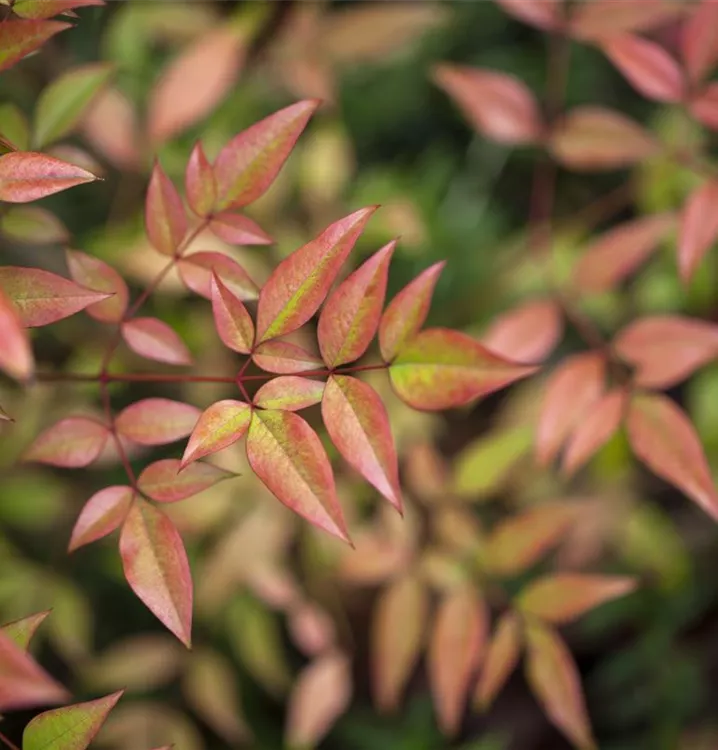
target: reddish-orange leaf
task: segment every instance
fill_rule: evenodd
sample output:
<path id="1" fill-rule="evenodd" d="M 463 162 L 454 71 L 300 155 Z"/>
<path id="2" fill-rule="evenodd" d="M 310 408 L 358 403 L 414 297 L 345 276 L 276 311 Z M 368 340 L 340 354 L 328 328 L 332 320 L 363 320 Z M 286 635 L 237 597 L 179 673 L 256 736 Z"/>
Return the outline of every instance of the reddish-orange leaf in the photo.
<path id="1" fill-rule="evenodd" d="M 434 328 L 424 330 L 405 345 L 389 367 L 390 378 L 394 391 L 408 405 L 420 410 L 443 410 L 464 405 L 479 397 L 489 394 L 535 372 L 537 368 L 516 363 L 494 354 L 468 335 L 450 329 Z"/>
<path id="2" fill-rule="evenodd" d="M 690 100 L 689 105 L 689 109 L 690 113 L 693 117 L 704 125 L 714 130 L 718 129 L 718 83 L 711 83 L 706 86 L 704 90 Z"/>
<path id="3" fill-rule="evenodd" d="M 281 262 L 275 269 L 260 292 L 257 315 L 257 341 L 262 342 L 294 331 L 310 319 L 324 300 L 339 271 L 376 207 L 361 209 L 330 225 L 315 239 L 296 250 Z"/>
<path id="4" fill-rule="evenodd" d="M 704 509 L 710 515 L 718 521 L 718 497 L 701 443 L 687 415 L 670 399 L 660 394 L 637 394 L 632 399 L 628 409 L 627 427 L 630 444 L 637 457 L 658 476 L 678 488 Z"/>
<path id="5" fill-rule="evenodd" d="M 572 743 L 583 750 L 595 750 L 596 746 L 592 735 L 577 669 L 570 652 L 562 639 L 553 629 L 533 623 L 526 629 L 528 655 L 526 665 L 526 677 L 531 688 L 550 721 L 569 738 Z"/>
<path id="6" fill-rule="evenodd" d="M 108 427 L 94 420 L 83 417 L 69 417 L 58 422 L 41 433 L 24 453 L 24 460 L 38 462 L 60 467 L 77 468 L 86 466 L 93 462 L 101 453 L 109 436 Z"/>
<path id="7" fill-rule="evenodd" d="M 212 275 L 215 274 L 231 292 L 241 300 L 246 301 L 257 299 L 260 290 L 240 264 L 230 257 L 217 252 L 198 252 L 184 256 L 177 264 L 180 275 L 186 286 L 195 293 L 208 299 L 212 299 Z"/>
<path id="8" fill-rule="evenodd" d="M 217 276 L 213 275 L 211 283 L 212 287 L 212 305 L 215 324 L 216 329 L 222 341 L 226 346 L 234 351 L 248 355 L 252 350 L 254 339 L 254 323 L 243 303 L 222 282 Z"/>
<path id="9" fill-rule="evenodd" d="M 271 115 L 243 131 L 224 146 L 215 160 L 214 171 L 216 179 L 218 199 L 215 208 L 220 210 L 232 207 L 241 207 L 251 203 L 265 193 L 278 174 L 312 115 L 319 105 L 317 99 L 298 102 Z"/>
<path id="10" fill-rule="evenodd" d="M 28 337 L 16 308 L 0 287 L 0 370 L 4 370 L 7 374 L 19 380 L 25 380 L 32 375 L 34 368 L 34 358 Z"/>
<path id="11" fill-rule="evenodd" d="M 547 465 L 555 458 L 573 428 L 592 403 L 600 397 L 604 390 L 605 372 L 605 361 L 601 353 L 589 352 L 568 357 L 554 370 L 547 382 L 537 428 L 536 449 L 537 460 L 542 465 Z"/>
<path id="12" fill-rule="evenodd" d="M 620 34 L 650 29 L 655 27 L 681 12 L 683 2 L 674 0 L 591 0 L 590 2 L 577 4 L 571 17 L 570 30 L 574 37 L 584 40 L 599 40 Z"/>
<path id="13" fill-rule="evenodd" d="M 325 384 L 320 381 L 298 376 L 289 375 L 274 378 L 260 387 L 254 398 L 255 405 L 265 409 L 296 411 L 321 403 L 325 388 Z"/>
<path id="14" fill-rule="evenodd" d="M 159 620 L 189 648 L 191 643 L 192 603 L 192 583 L 189 565 L 182 540 L 177 530 L 169 518 L 157 508 L 138 498 L 132 505 L 123 525 L 120 540 L 120 550 L 125 576 L 130 586 L 138 597 Z"/>
<path id="15" fill-rule="evenodd" d="M 147 398 L 134 403 L 124 409 L 115 419 L 115 427 L 120 434 L 137 443 L 144 445 L 161 445 L 173 442 L 189 435 L 193 430 L 201 412 L 197 407 L 180 402 L 162 398 Z"/>
<path id="16" fill-rule="evenodd" d="M 0 201 L 15 203 L 24 203 L 34 201 L 84 183 L 95 181 L 97 177 L 84 169 L 46 154 L 32 152 L 14 151 L 0 157 Z"/>
<path id="17" fill-rule="evenodd" d="M 34 635 L 38 628 L 51 612 L 51 610 L 47 610 L 38 613 L 32 614 L 5 624 L 0 627 L 0 631 L 10 638 L 14 643 L 22 649 L 27 651 Z"/>
<path id="18" fill-rule="evenodd" d="M 158 502 L 175 502 L 190 497 L 203 491 L 222 481 L 237 476 L 233 473 L 208 463 L 193 463 L 180 471 L 181 463 L 179 459 L 162 459 L 147 466 L 138 477 L 138 487 L 147 497 Z"/>
<path id="19" fill-rule="evenodd" d="M 104 0 L 17 0 L 13 5 L 13 12 L 23 18 L 32 19 L 46 19 L 61 14 L 69 14 L 68 12 L 80 7 L 93 6 L 100 6 L 104 4 Z"/>
<path id="20" fill-rule="evenodd" d="M 396 246 L 396 241 L 392 241 L 374 254 L 335 289 L 324 305 L 318 322 L 318 343 L 325 363 L 332 369 L 355 360 L 365 353 L 377 330 L 381 316 L 385 297 L 389 264 Z"/>
<path id="21" fill-rule="evenodd" d="M 613 344 L 616 353 L 634 368 L 634 382 L 642 387 L 663 389 L 671 387 L 684 380 L 697 370 L 718 357 L 718 325 L 697 319 L 678 315 L 657 315 L 636 319 L 617 334 Z"/>
<path id="22" fill-rule="evenodd" d="M 431 266 L 424 271 L 398 293 L 387 306 L 381 318 L 379 329 L 379 342 L 381 354 L 385 362 L 392 361 L 404 345 L 419 332 L 427 317 L 436 284 L 446 262 L 442 261 Z"/>
<path id="23" fill-rule="evenodd" d="M 212 211 L 216 198 L 216 184 L 213 170 L 205 154 L 202 144 L 198 140 L 192 151 L 186 167 L 185 176 L 185 191 L 188 204 L 194 213 L 202 217 L 206 216 Z"/>
<path id="24" fill-rule="evenodd" d="M 192 357 L 186 346 L 179 336 L 170 326 L 156 318 L 146 317 L 140 318 L 134 318 L 123 323 L 121 327 L 122 336 L 129 347 L 137 354 L 145 358 L 175 365 L 192 365 Z"/>
<path id="25" fill-rule="evenodd" d="M 485 659 L 476 688 L 474 696 L 474 705 L 481 711 L 486 711 L 502 688 L 517 665 L 521 650 L 521 627 L 519 619 L 513 611 L 503 613 L 498 621 L 494 632 L 487 645 Z"/>
<path id="26" fill-rule="evenodd" d="M 322 416 L 331 440 L 345 460 L 385 497 L 398 511 L 402 513 L 402 497 L 399 482 L 397 456 L 386 409 L 380 397 L 371 386 L 353 377 L 333 374 L 327 382 L 322 401 Z"/>
<path id="27" fill-rule="evenodd" d="M 286 341 L 267 341 L 258 345 L 252 355 L 255 364 L 265 371 L 280 374 L 295 374 L 314 370 L 323 366 L 322 359 L 301 347 Z"/>
<path id="28" fill-rule="evenodd" d="M 718 60 L 718 4 L 713 0 L 703 0 L 692 7 L 687 19 L 683 22 L 681 30 L 680 47 L 687 76 L 691 82 L 698 83 L 712 70 Z"/>
<path id="29" fill-rule="evenodd" d="M 117 271 L 99 259 L 79 251 L 67 250 L 66 255 L 70 274 L 77 283 L 87 288 L 113 295 L 105 300 L 90 305 L 85 309 L 87 314 L 99 321 L 108 322 L 119 322 L 122 318 L 127 307 L 129 293 L 126 283 Z"/>
<path id="30" fill-rule="evenodd" d="M 222 400 L 213 404 L 205 410 L 197 420 L 185 450 L 181 463 L 182 470 L 193 461 L 227 447 L 241 438 L 248 430 L 252 412 L 251 408 L 247 403 L 233 400 Z"/>
<path id="31" fill-rule="evenodd" d="M 79 516 L 73 529 L 68 551 L 71 552 L 80 547 L 105 537 L 121 526 L 124 520 L 132 502 L 134 495 L 132 488 L 128 486 L 111 486 L 97 492 L 85 504 Z"/>
<path id="32" fill-rule="evenodd" d="M 213 215 L 209 225 L 210 230 L 218 237 L 229 244 L 246 246 L 267 245 L 273 242 L 272 238 L 255 222 L 240 213 L 229 211 L 224 211 Z"/>
<path id="33" fill-rule="evenodd" d="M 145 207 L 145 223 L 148 238 L 154 247 L 161 253 L 167 255 L 174 255 L 180 247 L 187 231 L 187 218 L 181 198 L 174 185 L 164 172 L 159 162 L 155 162 L 147 192 Z"/>
<path id="34" fill-rule="evenodd" d="M 545 360 L 558 344 L 563 333 L 563 319 L 560 306 L 549 299 L 525 304 L 497 317 L 481 339 L 481 343 L 495 353 L 512 360 L 521 362 L 536 363 Z"/>
<path id="35" fill-rule="evenodd" d="M 535 98 L 530 90 L 517 78 L 500 72 L 463 66 L 443 64 L 434 69 L 434 80 L 456 103 L 465 117 L 478 132 L 495 141 L 512 145 L 533 143 L 539 140 L 542 134 L 543 126 Z"/>
<path id="36" fill-rule="evenodd" d="M 50 38 L 61 31 L 72 28 L 70 24 L 55 21 L 20 19 L 5 19 L 0 26 L 0 71 L 6 70 L 23 58 L 40 47 Z"/>
<path id="37" fill-rule="evenodd" d="M 345 541 L 349 541 L 343 514 L 337 495 L 331 466 L 321 441 L 316 433 L 302 418 L 293 412 L 274 410 L 254 411 L 247 438 L 247 454 L 250 465 L 259 478 L 282 503 L 317 527 Z"/>
<path id="38" fill-rule="evenodd" d="M 471 584 L 463 584 L 445 594 L 439 605 L 430 640 L 428 655 L 428 670 L 432 694 L 440 728 L 445 734 L 452 736 L 458 731 L 465 706 L 469 684 L 482 658 L 487 635 L 488 615 L 485 602 Z"/>
<path id="39" fill-rule="evenodd" d="M 560 0 L 542 0 L 538 3 L 534 0 L 494 0 L 500 7 L 509 14 L 526 23 L 541 29 L 548 30 L 557 28 L 562 24 Z"/>
<path id="40" fill-rule="evenodd" d="M 683 281 L 687 282 L 691 279 L 707 252 L 713 245 L 718 237 L 718 213 L 714 210 L 718 202 L 718 181 L 708 181 L 691 192 L 684 205 L 681 215 L 678 242 L 678 262 L 680 275 Z"/>

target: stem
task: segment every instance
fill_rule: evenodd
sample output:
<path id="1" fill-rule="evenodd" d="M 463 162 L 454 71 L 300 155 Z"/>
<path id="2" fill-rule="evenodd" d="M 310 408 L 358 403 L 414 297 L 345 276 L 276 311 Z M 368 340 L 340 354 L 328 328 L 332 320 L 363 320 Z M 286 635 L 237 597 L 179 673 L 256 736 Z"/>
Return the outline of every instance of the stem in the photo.
<path id="1" fill-rule="evenodd" d="M 12 742 L 0 731 L 0 741 L 6 745 L 9 750 L 19 750 L 18 746 L 17 746 Z"/>

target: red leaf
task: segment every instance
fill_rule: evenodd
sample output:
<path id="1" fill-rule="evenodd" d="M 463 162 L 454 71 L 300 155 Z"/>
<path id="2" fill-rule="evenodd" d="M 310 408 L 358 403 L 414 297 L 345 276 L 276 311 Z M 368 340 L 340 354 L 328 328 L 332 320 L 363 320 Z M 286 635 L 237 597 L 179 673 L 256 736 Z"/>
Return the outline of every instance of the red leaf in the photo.
<path id="1" fill-rule="evenodd" d="M 124 521 L 135 494 L 130 486 L 111 486 L 97 492 L 86 502 L 79 516 L 73 529 L 68 551 L 72 552 L 78 548 L 105 537 L 117 529 Z"/>
<path id="2" fill-rule="evenodd" d="M 603 51 L 616 68 L 618 68 L 636 90 L 648 98 L 658 101 L 675 103 L 683 98 L 685 88 L 681 69 L 673 58 L 660 45 L 637 36 L 624 34 L 611 36 L 602 42 Z"/>
<path id="3" fill-rule="evenodd" d="M 692 83 L 698 83 L 709 73 L 718 61 L 718 4 L 713 0 L 704 0 L 696 5 L 692 6 L 688 17 L 683 23 L 681 30 L 680 46 L 686 72 L 689 79 Z"/>
<path id="4" fill-rule="evenodd" d="M 244 402 L 232 400 L 223 400 L 213 404 L 205 410 L 197 420 L 185 450 L 181 463 L 181 470 L 193 461 L 227 447 L 240 439 L 248 430 L 252 413 L 251 407 Z"/>
<path id="5" fill-rule="evenodd" d="M 151 141 L 155 144 L 161 143 L 194 124 L 210 113 L 223 99 L 235 81 L 244 56 L 244 45 L 238 33 L 230 28 L 219 28 L 203 34 L 168 65 L 151 93 L 148 108 L 148 130 Z"/>
<path id="6" fill-rule="evenodd" d="M 253 221 L 240 213 L 225 211 L 213 215 L 209 228 L 216 236 L 231 245 L 251 246 L 272 244 L 273 239 Z"/>
<path id="7" fill-rule="evenodd" d="M 187 231 L 187 218 L 183 204 L 175 186 L 164 172 L 159 162 L 155 162 L 147 192 L 145 207 L 145 223 L 148 238 L 154 247 L 161 253 L 167 255 L 174 255 L 180 247 Z"/>
<path id="8" fill-rule="evenodd" d="M 137 443 L 144 445 L 161 445 L 173 442 L 189 435 L 195 427 L 201 412 L 197 407 L 184 403 L 162 398 L 147 398 L 134 403 L 124 409 L 115 419 L 115 427 L 120 434 Z"/>
<path id="9" fill-rule="evenodd" d="M 580 290 L 588 292 L 603 292 L 613 288 L 641 266 L 653 254 L 659 243 L 675 225 L 675 216 L 670 213 L 660 213 L 622 223 L 594 239 L 585 250 L 574 271 L 574 282 Z"/>
<path id="10" fill-rule="evenodd" d="M 349 541 L 342 510 L 336 494 L 335 484 L 330 463 L 320 439 L 306 421 L 293 412 L 267 410 L 254 412 L 249 429 L 247 441 L 247 456 L 252 469 L 267 487 L 282 503 L 317 527 L 345 541 Z"/>
<path id="11" fill-rule="evenodd" d="M 5 18 L 0 26 L 0 71 L 6 70 L 23 58 L 40 47 L 49 39 L 56 34 L 67 29 L 72 28 L 70 24 L 55 21 L 37 20 L 22 20 Z"/>
<path id="12" fill-rule="evenodd" d="M 252 351 L 254 340 L 254 323 L 243 303 L 227 288 L 217 276 L 212 277 L 212 304 L 215 326 L 222 342 L 230 349 L 239 353 L 248 354 Z"/>
<path id="13" fill-rule="evenodd" d="M 718 130 L 718 84 L 712 82 L 700 93 L 689 101 L 689 109 L 690 113 L 693 117 L 704 125 L 714 130 Z"/>
<path id="14" fill-rule="evenodd" d="M 515 361 L 537 363 L 548 357 L 558 344 L 563 332 L 563 320 L 560 307 L 554 301 L 547 300 L 527 303 L 496 318 L 488 330 L 481 338 L 481 343 L 495 353 Z"/>
<path id="15" fill-rule="evenodd" d="M 201 143 L 198 141 L 194 146 L 186 167 L 185 178 L 185 189 L 187 201 L 192 211 L 199 216 L 204 217 L 211 213 L 216 199 L 216 184 L 213 170 L 206 156 Z"/>
<path id="16" fill-rule="evenodd" d="M 104 262 L 85 253 L 79 251 L 67 250 L 66 255 L 70 274 L 76 282 L 86 288 L 113 295 L 105 300 L 91 305 L 86 308 L 87 314 L 99 321 L 106 322 L 119 322 L 126 311 L 129 293 L 125 282 L 118 272 Z"/>
<path id="17" fill-rule="evenodd" d="M 580 171 L 602 171 L 626 167 L 652 156 L 656 151 L 657 146 L 650 133 L 633 121 L 619 113 L 605 108 L 587 105 L 574 108 L 558 123 L 551 136 L 549 147 L 555 158 L 568 168 Z"/>
<path id="18" fill-rule="evenodd" d="M 509 14 L 528 24 L 544 30 L 556 29 L 562 25 L 561 10 L 561 0 L 542 0 L 538 3 L 534 0 L 494 0 L 500 7 Z"/>
<path id="19" fill-rule="evenodd" d="M 402 349 L 389 368 L 390 379 L 395 392 L 405 403 L 416 409 L 429 411 L 450 409 L 467 404 L 477 398 L 496 391 L 535 372 L 536 368 L 515 363 L 494 354 L 472 338 L 457 331 L 441 328 L 423 330 Z"/>
<path id="20" fill-rule="evenodd" d="M 360 358 L 367 350 L 377 330 L 382 312 L 385 297 L 389 264 L 396 245 L 394 240 L 374 254 L 335 289 L 324 305 L 318 322 L 318 342 L 324 361 L 331 369 Z"/>
<path id="21" fill-rule="evenodd" d="M 619 34 L 654 28 L 680 13 L 684 3 L 670 0 L 591 0 L 591 2 L 577 4 L 571 18 L 570 29 L 572 35 L 579 39 L 588 41 L 599 40 Z"/>
<path id="22" fill-rule="evenodd" d="M 146 467 L 138 478 L 138 487 L 147 497 L 158 502 L 175 502 L 190 497 L 207 489 L 224 480 L 234 477 L 233 473 L 207 463 L 193 463 L 180 472 L 181 462 L 177 459 L 164 459 L 155 462 Z"/>
<path id="23" fill-rule="evenodd" d="M 76 8 L 90 6 L 100 6 L 104 5 L 104 0 L 17 0 L 13 5 L 13 12 L 23 18 L 32 19 L 46 19 L 60 14 L 64 14 Z"/>
<path id="24" fill-rule="evenodd" d="M 470 681 L 483 656 L 487 633 L 488 615 L 485 603 L 470 584 L 465 584 L 447 593 L 439 604 L 429 646 L 428 657 L 428 669 L 431 688 L 440 728 L 446 735 L 453 736 L 458 730 L 463 713 Z"/>
<path id="25" fill-rule="evenodd" d="M 217 275 L 227 288 L 241 300 L 246 301 L 257 299 L 260 290 L 241 265 L 230 257 L 217 252 L 198 252 L 184 256 L 178 263 L 178 270 L 183 281 L 189 289 L 199 295 L 211 300 L 212 296 L 212 274 Z"/>
<path id="26" fill-rule="evenodd" d="M 691 279 L 706 254 L 715 242 L 718 235 L 718 212 L 714 211 L 718 200 L 718 181 L 708 181 L 691 192 L 685 203 L 681 214 L 678 244 L 678 262 L 681 279 L 686 283 Z"/>
<path id="27" fill-rule="evenodd" d="M 26 380 L 31 376 L 34 370 L 34 363 L 33 354 L 27 334 L 24 329 L 18 312 L 13 304 L 0 289 L 0 369 L 4 370 L 7 374 L 19 380 Z"/>
<path id="28" fill-rule="evenodd" d="M 686 414 L 668 398 L 659 394 L 639 394 L 632 398 L 628 411 L 627 426 L 629 441 L 636 456 L 654 473 L 679 489 L 704 509 L 710 515 L 718 521 L 718 494 L 715 489 L 708 464 L 701 444 Z"/>
<path id="29" fill-rule="evenodd" d="M 402 497 L 399 483 L 397 458 L 386 409 L 380 397 L 371 386 L 353 377 L 332 374 L 327 383 L 322 401 L 322 416 L 331 440 L 345 460 L 387 499 L 401 514 L 402 510 Z"/>
<path id="30" fill-rule="evenodd" d="M 359 210 L 332 224 L 315 239 L 293 252 L 277 266 L 260 292 L 257 315 L 257 341 L 261 342 L 286 334 L 299 328 L 313 316 L 325 298 L 340 269 L 376 207 L 370 207 Z"/>
<path id="31" fill-rule="evenodd" d="M 175 331 L 167 324 L 155 318 L 147 317 L 140 318 L 134 318 L 123 323 L 121 327 L 122 335 L 127 345 L 137 354 L 145 358 L 175 365 L 192 365 L 192 357 L 186 346 Z"/>
<path id="32" fill-rule="evenodd" d="M 486 711 L 506 682 L 508 678 L 515 668 L 520 655 L 521 645 L 521 627 L 519 619 L 514 612 L 508 611 L 501 616 L 486 650 L 485 662 L 478 681 L 474 698 L 474 703 L 479 710 Z"/>
<path id="33" fill-rule="evenodd" d="M 186 553 L 179 533 L 169 518 L 158 509 L 138 498 L 133 504 L 123 525 L 120 540 L 120 552 L 126 579 L 137 596 L 160 621 L 189 648 L 191 644 L 192 598 L 192 579 Z"/>
<path id="34" fill-rule="evenodd" d="M 254 398 L 255 405 L 265 409 L 296 411 L 321 403 L 325 388 L 325 384 L 320 381 L 302 377 L 289 375 L 275 378 L 260 387 Z"/>
<path id="35" fill-rule="evenodd" d="M 43 153 L 16 151 L 0 156 L 0 201 L 15 203 L 24 203 L 34 201 L 84 183 L 95 181 L 98 177 L 79 167 Z"/>
<path id="36" fill-rule="evenodd" d="M 686 379 L 697 370 L 718 357 L 718 326 L 701 320 L 675 315 L 656 315 L 635 320 L 618 333 L 612 345 L 618 355 L 636 369 L 633 380 L 639 386 L 662 389 L 671 387 Z"/>
<path id="37" fill-rule="evenodd" d="M 233 138 L 218 154 L 214 167 L 218 194 L 217 209 L 245 206 L 255 201 L 264 194 L 275 179 L 309 120 L 319 105 L 317 99 L 298 102 L 275 113 L 248 128 Z"/>
<path id="38" fill-rule="evenodd" d="M 519 145 L 537 142 L 542 137 L 543 125 L 534 95 L 523 83 L 513 76 L 491 70 L 485 70 L 471 67 L 442 64 L 435 69 L 434 80 L 455 102 L 471 125 L 480 133 L 497 142 L 513 145 Z"/>
<path id="39" fill-rule="evenodd" d="M 38 462 L 60 467 L 75 468 L 85 467 L 93 462 L 101 453 L 109 436 L 109 431 L 106 426 L 94 420 L 82 417 L 69 417 L 58 422 L 41 433 L 24 453 L 24 460 Z"/>
<path id="40" fill-rule="evenodd" d="M 579 419 L 583 418 L 589 406 L 601 396 L 604 390 L 605 370 L 605 361 L 601 354 L 590 352 L 568 357 L 556 368 L 547 381 L 537 428 L 536 454 L 539 464 L 546 466 L 554 459 Z"/>
<path id="41" fill-rule="evenodd" d="M 321 359 L 297 345 L 283 341 L 267 341 L 258 345 L 252 356 L 256 365 L 265 371 L 280 374 L 291 374 L 309 371 L 319 368 L 323 365 Z"/>

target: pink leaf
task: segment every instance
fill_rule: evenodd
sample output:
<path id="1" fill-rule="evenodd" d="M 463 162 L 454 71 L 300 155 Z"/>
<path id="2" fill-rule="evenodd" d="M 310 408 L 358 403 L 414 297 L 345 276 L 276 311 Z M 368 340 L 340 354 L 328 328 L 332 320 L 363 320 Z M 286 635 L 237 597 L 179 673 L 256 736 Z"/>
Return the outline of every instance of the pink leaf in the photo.
<path id="1" fill-rule="evenodd" d="M 198 252 L 183 256 L 178 262 L 178 270 L 183 281 L 189 289 L 199 295 L 211 300 L 212 296 L 212 278 L 213 272 L 233 294 L 243 301 L 256 300 L 260 290 L 241 265 L 230 257 L 217 252 Z"/>
<path id="2" fill-rule="evenodd" d="M 161 253 L 165 255 L 174 255 L 180 247 L 187 231 L 187 218 L 182 201 L 174 185 L 164 172 L 159 162 L 155 162 L 147 192 L 145 207 L 145 223 L 148 238 L 154 247 Z"/>
<path id="3" fill-rule="evenodd" d="M 322 401 L 322 416 L 331 440 L 345 460 L 387 499 L 398 511 L 402 513 L 402 497 L 399 483 L 397 458 L 386 409 L 380 397 L 371 386 L 353 377 L 332 374 L 327 383 Z"/>
<path id="4" fill-rule="evenodd" d="M 321 403 L 325 388 L 325 384 L 321 381 L 290 375 L 274 378 L 262 386 L 257 392 L 254 398 L 254 402 L 256 406 L 266 409 L 296 411 Z"/>
<path id="5" fill-rule="evenodd" d="M 692 83 L 698 83 L 710 72 L 718 60 L 718 5 L 712 0 L 704 0 L 691 7 L 688 17 L 684 22 L 681 29 L 680 47 L 687 76 Z"/>
<path id="6" fill-rule="evenodd" d="M 192 583 L 190 570 L 182 539 L 170 519 L 158 509 L 138 498 L 133 504 L 123 525 L 120 540 L 120 550 L 125 576 L 130 586 L 137 596 L 160 621 L 189 648 L 191 644 L 192 600 Z"/>
<path id="7" fill-rule="evenodd" d="M 323 364 L 321 359 L 301 347 L 286 341 L 268 341 L 259 344 L 252 354 L 253 360 L 257 366 L 266 371 L 279 374 L 291 374 L 305 372 L 320 368 Z"/>
<path id="8" fill-rule="evenodd" d="M 204 217 L 211 213 L 216 199 L 216 184 L 213 170 L 206 156 L 201 143 L 198 141 L 195 145 L 188 161 L 185 173 L 185 189 L 187 201 L 192 211 L 199 216 Z"/>
<path id="9" fill-rule="evenodd" d="M 267 487 L 282 503 L 317 527 L 345 541 L 349 541 L 342 510 L 337 495 L 330 463 L 320 439 L 306 421 L 294 413 L 286 411 L 265 410 L 253 412 L 247 440 L 247 456 L 252 470 Z"/>
<path id="10" fill-rule="evenodd" d="M 22 20 L 5 18 L 0 27 L 0 71 L 6 70 L 23 58 L 40 47 L 49 39 L 56 34 L 67 29 L 72 28 L 70 24 L 55 21 L 37 20 Z"/>
<path id="11" fill-rule="evenodd" d="M 51 156 L 34 152 L 14 151 L 0 157 L 0 201 L 15 203 L 24 203 L 34 201 L 84 183 L 95 181 L 97 177 L 84 169 Z"/>
<path id="12" fill-rule="evenodd" d="M 223 343 L 230 349 L 239 353 L 248 354 L 252 351 L 254 340 L 254 324 L 247 310 L 243 304 L 222 282 L 216 275 L 212 277 L 212 307 L 216 329 Z"/>
<path id="13" fill-rule="evenodd" d="M 309 601 L 302 601 L 292 605 L 290 611 L 287 625 L 293 641 L 302 652 L 309 656 L 319 656 L 335 645 L 336 637 L 336 628 L 331 617 L 324 609 Z"/>
<path id="14" fill-rule="evenodd" d="M 534 0 L 494 0 L 507 13 L 528 24 L 544 30 L 556 29 L 562 25 L 561 11 L 561 0 L 542 0 L 538 3 Z"/>
<path id="15" fill-rule="evenodd" d="M 332 224 L 315 239 L 293 252 L 277 266 L 260 292 L 257 315 L 257 341 L 262 342 L 294 331 L 308 321 L 316 312 L 326 296 L 340 269 L 376 207 L 370 207 L 359 210 Z"/>
<path id="16" fill-rule="evenodd" d="M 165 323 L 155 318 L 147 317 L 140 318 L 134 318 L 123 323 L 121 329 L 123 338 L 129 347 L 137 354 L 145 358 L 175 365 L 192 365 L 192 357 L 186 346 L 175 331 Z"/>
<path id="17" fill-rule="evenodd" d="M 233 400 L 223 400 L 213 404 L 204 411 L 196 422 L 182 459 L 181 464 L 182 469 L 192 462 L 202 457 L 226 448 L 243 437 L 249 428 L 252 412 L 251 408 L 247 403 Z"/>
<path id="18" fill-rule="evenodd" d="M 406 343 L 418 333 L 425 321 L 428 314 L 432 296 L 439 277 L 445 265 L 444 261 L 431 265 L 398 293 L 387 306 L 381 318 L 379 329 L 379 343 L 382 356 L 385 362 L 391 362 Z"/>
<path id="19" fill-rule="evenodd" d="M 189 435 L 193 430 L 201 412 L 197 407 L 184 403 L 162 398 L 147 398 L 134 403 L 124 409 L 115 419 L 115 427 L 120 434 L 137 443 L 144 445 L 161 445 L 173 442 Z"/>
<path id="20" fill-rule="evenodd" d="M 521 626 L 517 615 L 511 610 L 503 614 L 498 621 L 492 637 L 487 646 L 485 660 L 476 688 L 474 702 L 479 710 L 486 711 L 489 707 L 515 668 L 519 658 L 521 649 Z"/>
<path id="21" fill-rule="evenodd" d="M 305 100 L 278 111 L 243 131 L 222 148 L 215 162 L 214 169 L 217 185 L 218 202 L 215 208 L 220 210 L 233 207 L 240 207 L 250 204 L 263 195 L 275 179 L 309 120 L 319 105 L 318 100 Z"/>
<path id="22" fill-rule="evenodd" d="M 571 17 L 570 30 L 573 36 L 584 41 L 594 41 L 624 33 L 652 29 L 680 13 L 684 3 L 671 0 L 591 0 L 590 2 L 577 4 Z"/>
<path id="23" fill-rule="evenodd" d="M 232 245 L 252 246 L 272 244 L 273 240 L 253 221 L 240 213 L 225 211 L 213 215 L 209 225 L 210 230 L 220 239 Z"/>
<path id="24" fill-rule="evenodd" d="M 132 488 L 127 486 L 111 486 L 97 492 L 85 504 L 79 516 L 73 529 L 68 551 L 72 552 L 78 548 L 105 537 L 117 529 L 123 523 L 132 502 L 134 495 Z"/>
<path id="25" fill-rule="evenodd" d="M 680 275 L 685 284 L 691 279 L 707 252 L 713 245 L 718 237 L 718 212 L 714 211 L 718 200 L 718 181 L 708 181 L 699 187 L 692 191 L 685 203 L 681 214 L 678 244 L 678 262 Z"/>
<path id="26" fill-rule="evenodd" d="M 113 295 L 107 299 L 91 305 L 86 308 L 87 314 L 99 321 L 106 322 L 118 322 L 122 319 L 127 307 L 129 293 L 126 283 L 117 271 L 99 259 L 79 251 L 67 250 L 66 254 L 70 274 L 76 282 L 86 288 Z"/>
<path id="27" fill-rule="evenodd" d="M 24 453 L 24 460 L 38 462 L 60 467 L 79 468 L 91 464 L 101 453 L 109 436 L 108 427 L 94 420 L 83 417 L 69 417 L 58 422 L 41 433 Z"/>
<path id="28" fill-rule="evenodd" d="M 181 462 L 177 459 L 164 459 L 155 462 L 146 467 L 138 477 L 138 487 L 147 497 L 158 502 L 175 502 L 198 494 L 224 480 L 234 477 L 233 473 L 207 463 L 193 463 L 180 472 Z"/>
<path id="29" fill-rule="evenodd" d="M 689 109 L 690 113 L 694 118 L 707 127 L 713 130 L 718 130 L 718 83 L 711 83 L 706 86 L 704 90 L 691 99 L 689 103 Z"/>
<path id="30" fill-rule="evenodd" d="M 434 69 L 434 80 L 456 103 L 464 116 L 479 133 L 497 142 L 512 145 L 520 145 L 538 142 L 542 135 L 543 125 L 535 98 L 530 90 L 515 77 L 499 72 L 463 66 L 443 64 Z"/>
<path id="31" fill-rule="evenodd" d="M 134 170 L 139 169 L 140 159 L 140 138 L 136 112 L 131 102 L 115 88 L 108 88 L 98 96 L 83 121 L 83 129 L 85 136 L 92 146 L 112 163 L 121 169 Z"/>
<path id="32" fill-rule="evenodd" d="M 9 375 L 18 380 L 26 380 L 31 376 L 34 370 L 34 362 L 33 355 L 29 340 L 17 310 L 0 288 L 0 369 L 5 371 Z"/>
<path id="33" fill-rule="evenodd" d="M 659 394 L 639 394 L 632 398 L 629 408 L 627 422 L 628 437 L 633 451 L 640 461 L 658 476 L 679 489 L 705 510 L 709 515 L 718 521 L 718 497 L 703 449 L 693 427 L 686 414 L 668 398 Z"/>

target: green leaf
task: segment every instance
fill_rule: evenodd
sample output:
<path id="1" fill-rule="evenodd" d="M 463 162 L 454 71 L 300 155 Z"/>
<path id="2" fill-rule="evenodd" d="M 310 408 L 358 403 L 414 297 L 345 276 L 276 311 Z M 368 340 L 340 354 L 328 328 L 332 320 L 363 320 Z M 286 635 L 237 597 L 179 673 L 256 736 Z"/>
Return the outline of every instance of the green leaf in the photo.
<path id="1" fill-rule="evenodd" d="M 23 650 L 27 650 L 33 635 L 37 629 L 50 612 L 48 610 L 19 619 L 5 625 L 0 629 L 18 646 Z"/>

